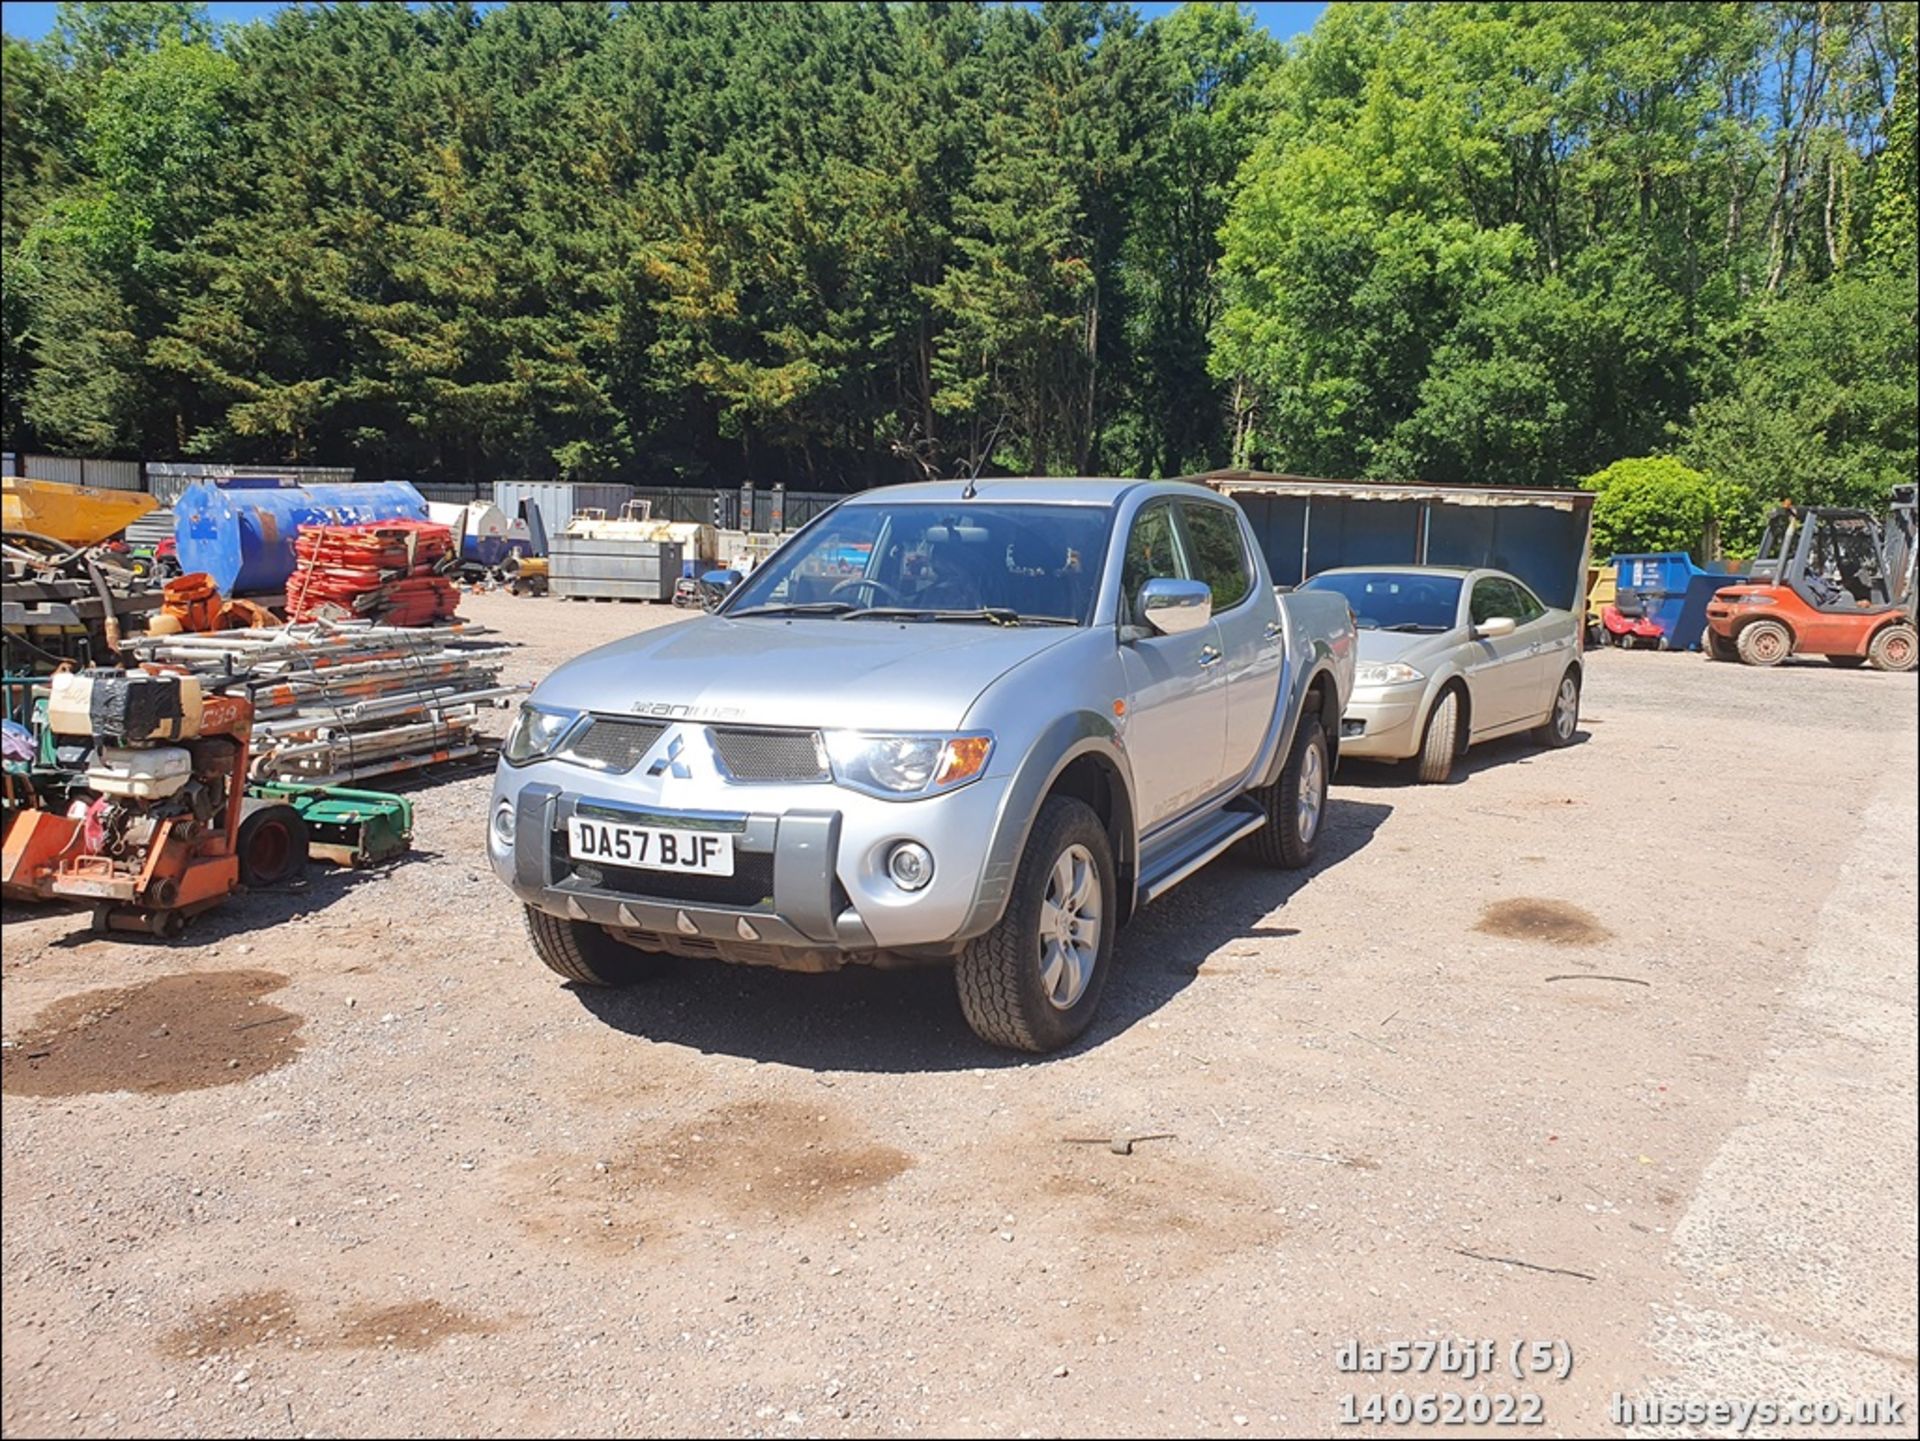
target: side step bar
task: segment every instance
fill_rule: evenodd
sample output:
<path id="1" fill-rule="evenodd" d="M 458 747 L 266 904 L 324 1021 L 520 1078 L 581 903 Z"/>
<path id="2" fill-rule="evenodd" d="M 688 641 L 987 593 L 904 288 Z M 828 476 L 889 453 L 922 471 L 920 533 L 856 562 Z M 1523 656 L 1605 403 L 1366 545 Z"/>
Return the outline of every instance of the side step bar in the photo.
<path id="1" fill-rule="evenodd" d="M 1138 889 L 1138 904 L 1145 904 L 1159 897 L 1201 868 L 1239 840 L 1262 827 L 1266 822 L 1265 812 L 1241 807 L 1239 801 L 1209 815 L 1172 841 L 1167 853 L 1154 855 L 1145 863 Z"/>

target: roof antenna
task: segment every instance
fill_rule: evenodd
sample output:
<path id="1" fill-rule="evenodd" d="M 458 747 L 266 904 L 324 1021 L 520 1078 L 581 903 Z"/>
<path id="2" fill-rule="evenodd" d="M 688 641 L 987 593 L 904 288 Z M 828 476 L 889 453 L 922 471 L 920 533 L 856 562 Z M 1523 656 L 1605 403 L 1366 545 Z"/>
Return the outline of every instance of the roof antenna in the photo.
<path id="1" fill-rule="evenodd" d="M 960 497 L 963 501 L 975 498 L 977 490 L 977 478 L 970 475 Z"/>

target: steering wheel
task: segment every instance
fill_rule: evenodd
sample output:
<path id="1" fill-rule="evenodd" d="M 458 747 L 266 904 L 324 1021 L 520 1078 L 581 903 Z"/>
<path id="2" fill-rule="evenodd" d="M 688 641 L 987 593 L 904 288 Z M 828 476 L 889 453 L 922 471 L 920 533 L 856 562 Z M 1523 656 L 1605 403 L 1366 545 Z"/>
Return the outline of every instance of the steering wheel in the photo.
<path id="1" fill-rule="evenodd" d="M 866 588 L 879 593 L 884 593 L 884 597 L 892 602 L 898 602 L 901 598 L 900 594 L 892 585 L 862 576 L 855 576 L 842 581 L 832 587 L 829 592 L 829 596 L 837 596 L 843 591 L 856 588 Z"/>

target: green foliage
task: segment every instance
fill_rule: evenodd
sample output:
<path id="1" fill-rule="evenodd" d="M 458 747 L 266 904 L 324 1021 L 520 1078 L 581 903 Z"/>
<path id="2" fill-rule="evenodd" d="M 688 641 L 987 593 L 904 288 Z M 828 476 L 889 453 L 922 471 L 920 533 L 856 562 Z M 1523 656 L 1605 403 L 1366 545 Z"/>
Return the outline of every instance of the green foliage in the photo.
<path id="1" fill-rule="evenodd" d="M 1333 7 L 1275 78 L 1273 121 L 1250 157 L 1224 234 L 1225 308 L 1215 328 L 1214 373 L 1233 388 L 1235 461 L 1324 474 L 1563 485 L 1619 457 L 1653 451 L 1731 376 L 1725 337 L 1745 332 L 1755 311 L 1819 288 L 1858 259 L 1853 238 L 1869 192 L 1902 162 L 1878 142 L 1900 128 L 1893 111 L 1893 62 L 1913 49 L 1913 6 L 1465 3 Z M 1881 415 L 1898 432 L 1899 409 Z"/>
<path id="2" fill-rule="evenodd" d="M 1702 404 L 1693 418 L 1684 453 L 1689 461 L 1722 481 L 1750 490 L 1758 503 L 1746 518 L 1748 532 L 1765 519 L 1758 508 L 1786 498 L 1805 504 L 1884 506 L 1890 486 L 1916 477 L 1920 374 L 1916 374 L 1913 271 L 1851 273 L 1762 309 L 1742 342 L 1725 389 Z"/>
<path id="3" fill-rule="evenodd" d="M 6 42 L 0 202 L 4 251 L 4 430 L 9 445 L 255 461 L 323 461 L 423 479 L 555 476 L 848 487 L 979 469 L 1178 474 L 1234 461 L 1337 475 L 1567 485 L 1621 458 L 1678 449 L 1720 486 L 1864 496 L 1913 463 L 1914 6 L 1882 3 L 1340 5 L 1284 49 L 1232 4 L 1187 4 L 1152 22 L 1110 3 L 443 4 L 287 6 L 266 23 L 219 27 L 196 4 L 67 4 L 46 42 Z"/>
<path id="4" fill-rule="evenodd" d="M 1713 479 L 1673 458 L 1656 456 L 1619 460 L 1580 482 L 1583 488 L 1597 492 L 1593 512 L 1593 555 L 1600 560 L 1613 555 L 1659 552 L 1688 552 L 1697 560 L 1707 559 L 1705 550 L 1710 531 L 1716 528 L 1725 511 L 1737 516 L 1746 510 L 1745 497 L 1727 494 Z"/>
<path id="5" fill-rule="evenodd" d="M 1920 228 L 1915 221 L 1920 192 L 1920 162 L 1917 158 L 1917 146 L 1920 142 L 1920 119 L 1916 113 L 1916 66 L 1910 52 L 1897 85 L 1895 104 L 1889 122 L 1886 148 L 1878 160 L 1874 184 L 1873 226 L 1868 248 L 1873 259 L 1885 268 L 1912 272 L 1920 253 Z"/>

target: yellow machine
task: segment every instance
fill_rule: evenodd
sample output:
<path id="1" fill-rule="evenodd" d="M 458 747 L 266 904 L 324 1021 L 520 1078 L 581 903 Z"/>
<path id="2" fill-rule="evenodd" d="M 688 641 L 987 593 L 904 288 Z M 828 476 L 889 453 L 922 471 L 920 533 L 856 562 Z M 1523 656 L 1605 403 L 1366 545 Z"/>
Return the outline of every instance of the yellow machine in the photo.
<path id="1" fill-rule="evenodd" d="M 27 532 L 77 547 L 95 544 L 115 536 L 158 505 L 154 497 L 143 492 L 113 490 L 13 477 L 0 478 L 0 513 L 6 532 Z"/>

